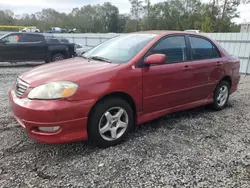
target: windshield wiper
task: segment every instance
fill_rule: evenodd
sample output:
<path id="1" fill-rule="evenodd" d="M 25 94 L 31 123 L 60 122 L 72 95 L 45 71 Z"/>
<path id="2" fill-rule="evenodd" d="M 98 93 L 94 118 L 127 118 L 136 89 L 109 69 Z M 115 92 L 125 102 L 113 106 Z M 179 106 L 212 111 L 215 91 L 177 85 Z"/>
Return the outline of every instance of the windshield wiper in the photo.
<path id="1" fill-rule="evenodd" d="M 80 55 L 82 56 L 78 56 L 85 59 L 90 60 L 89 58 L 83 55 Z"/>
<path id="2" fill-rule="evenodd" d="M 112 63 L 111 60 L 108 59 L 103 57 L 97 56 L 92 56 L 87 59 L 90 59 L 100 61 L 109 62 L 107 63 Z"/>

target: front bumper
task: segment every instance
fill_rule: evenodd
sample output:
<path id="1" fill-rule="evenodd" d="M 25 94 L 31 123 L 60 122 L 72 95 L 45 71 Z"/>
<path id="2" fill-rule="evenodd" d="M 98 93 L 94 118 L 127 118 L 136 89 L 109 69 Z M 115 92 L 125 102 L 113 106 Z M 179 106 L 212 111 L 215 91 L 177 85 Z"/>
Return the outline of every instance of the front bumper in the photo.
<path id="1" fill-rule="evenodd" d="M 63 143 L 84 140 L 88 139 L 87 132 L 87 116 L 93 104 L 93 100 L 69 101 L 65 99 L 57 100 L 31 100 L 27 98 L 20 98 L 16 96 L 14 90 L 10 90 L 9 95 L 9 99 L 11 108 L 15 118 L 24 128 L 28 134 L 30 138 L 31 138 L 40 142 L 49 143 Z M 42 127 L 60 126 L 59 130 L 55 132 L 43 132 L 37 129 L 41 126 Z"/>

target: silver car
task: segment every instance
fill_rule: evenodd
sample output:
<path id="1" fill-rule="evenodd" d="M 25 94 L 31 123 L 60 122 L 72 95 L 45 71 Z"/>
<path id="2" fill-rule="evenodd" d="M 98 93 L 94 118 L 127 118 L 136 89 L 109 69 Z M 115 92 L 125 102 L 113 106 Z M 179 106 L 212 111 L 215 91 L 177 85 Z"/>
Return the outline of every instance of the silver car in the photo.
<path id="1" fill-rule="evenodd" d="M 77 56 L 81 56 L 86 52 L 92 48 L 93 47 L 84 46 L 80 44 L 75 44 L 76 52 Z"/>

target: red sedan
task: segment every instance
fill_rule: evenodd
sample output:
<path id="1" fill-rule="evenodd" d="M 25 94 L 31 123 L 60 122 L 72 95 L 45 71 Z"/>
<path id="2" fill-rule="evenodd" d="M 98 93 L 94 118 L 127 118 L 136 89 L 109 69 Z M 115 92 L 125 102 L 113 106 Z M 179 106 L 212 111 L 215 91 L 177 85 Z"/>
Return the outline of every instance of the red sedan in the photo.
<path id="1" fill-rule="evenodd" d="M 120 143 L 134 126 L 176 111 L 184 110 L 210 104 L 217 110 L 221 110 L 226 106 L 230 94 L 236 91 L 240 78 L 239 70 L 240 66 L 239 59 L 231 56 L 216 42 L 199 34 L 180 32 L 151 31 L 121 35 L 105 42 L 90 50 L 81 57 L 37 67 L 20 75 L 9 93 L 9 99 L 14 116 L 28 133 L 30 137 L 41 142 L 50 143 L 62 143 L 89 139 L 96 145 L 100 147 L 107 147 Z"/>

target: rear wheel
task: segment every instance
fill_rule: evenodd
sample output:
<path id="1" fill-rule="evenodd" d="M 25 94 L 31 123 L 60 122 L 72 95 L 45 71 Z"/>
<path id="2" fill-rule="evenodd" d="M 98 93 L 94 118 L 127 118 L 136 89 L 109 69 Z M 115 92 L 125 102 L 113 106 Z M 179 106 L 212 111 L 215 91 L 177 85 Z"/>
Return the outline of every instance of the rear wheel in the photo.
<path id="1" fill-rule="evenodd" d="M 48 58 L 46 58 L 45 61 L 45 63 L 49 63 L 50 62 Z"/>
<path id="2" fill-rule="evenodd" d="M 64 60 L 65 58 L 66 57 L 62 54 L 58 53 L 58 54 L 53 55 L 52 60 L 52 62 Z"/>
<path id="3" fill-rule="evenodd" d="M 228 81 L 224 80 L 222 80 L 217 86 L 214 93 L 214 97 L 213 108 L 216 110 L 221 110 L 227 105 L 229 97 L 230 91 L 230 86 Z"/>
<path id="4" fill-rule="evenodd" d="M 108 98 L 99 102 L 94 108 L 89 118 L 88 127 L 88 132 L 89 140 L 95 145 L 99 147 L 104 148 L 116 145 L 120 143 L 125 139 L 132 127 L 134 122 L 133 111 L 129 104 L 125 101 L 121 99 L 117 98 Z"/>

